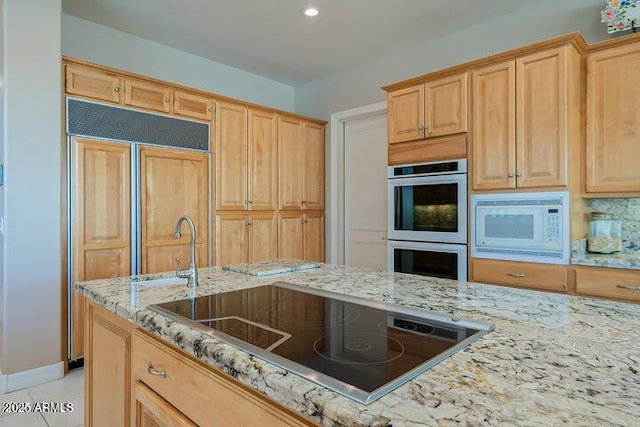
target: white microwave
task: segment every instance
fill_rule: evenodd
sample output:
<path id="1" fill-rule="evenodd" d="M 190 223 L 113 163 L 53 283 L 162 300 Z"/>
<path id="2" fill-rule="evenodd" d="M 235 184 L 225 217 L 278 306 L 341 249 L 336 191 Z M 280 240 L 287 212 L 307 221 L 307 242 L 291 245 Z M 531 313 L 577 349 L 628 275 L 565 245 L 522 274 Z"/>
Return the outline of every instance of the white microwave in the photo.
<path id="1" fill-rule="evenodd" d="M 530 193 L 486 194 L 471 196 L 471 257 L 565 264 L 569 264 L 569 192 L 538 192 Z"/>

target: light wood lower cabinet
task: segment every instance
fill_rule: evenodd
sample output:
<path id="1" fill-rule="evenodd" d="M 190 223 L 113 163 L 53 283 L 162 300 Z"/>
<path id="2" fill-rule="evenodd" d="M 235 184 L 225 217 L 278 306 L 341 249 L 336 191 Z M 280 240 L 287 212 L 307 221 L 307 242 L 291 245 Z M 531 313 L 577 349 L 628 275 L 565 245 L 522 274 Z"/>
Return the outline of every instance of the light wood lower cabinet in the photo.
<path id="1" fill-rule="evenodd" d="M 476 282 L 527 288 L 563 292 L 567 292 L 568 280 L 568 274 L 567 267 L 562 265 L 521 262 L 472 258 L 470 262 L 470 280 Z"/>
<path id="2" fill-rule="evenodd" d="M 629 300 L 632 301 L 640 301 L 640 270 L 629 270 L 598 267 L 576 267 L 576 293 L 581 294 L 595 296 Z"/>
<path id="3" fill-rule="evenodd" d="M 324 212 L 320 211 L 299 212 L 291 211 L 280 211 L 278 215 L 278 258 L 284 258 L 303 259 L 309 261 L 317 261 L 324 262 L 325 257 Z"/>
<path id="4" fill-rule="evenodd" d="M 277 258 L 277 223 L 275 211 L 218 211 L 216 215 L 216 265 L 222 265 L 270 260 Z"/>
<path id="5" fill-rule="evenodd" d="M 223 373 L 210 368 L 166 345 L 140 331 L 136 330 L 133 334 L 133 346 L 132 373 L 135 381 L 143 383 L 169 404 L 197 425 L 204 426 L 232 425 L 243 426 L 310 426 L 316 424 L 271 401 Z"/>
<path id="6" fill-rule="evenodd" d="M 139 426 L 255 426 L 314 426 L 313 421 L 284 407 L 220 371 L 208 366 L 163 342 L 135 328 L 133 324 L 98 305 L 87 300 L 86 304 L 85 379 L 85 416 L 84 425 L 88 427 Z"/>
<path id="7" fill-rule="evenodd" d="M 193 427 L 197 426 L 167 402 L 149 388 L 139 381 L 136 381 L 134 387 L 134 396 L 135 400 L 133 425 L 137 427 L 154 427 L 165 426 L 188 427 Z"/>
<path id="8" fill-rule="evenodd" d="M 131 400 L 131 352 L 132 348 L 131 335 L 132 324 L 96 304 L 85 301 L 85 351 L 84 366 L 85 388 L 85 415 L 84 424 L 88 427 L 97 427 L 130 426 Z"/>

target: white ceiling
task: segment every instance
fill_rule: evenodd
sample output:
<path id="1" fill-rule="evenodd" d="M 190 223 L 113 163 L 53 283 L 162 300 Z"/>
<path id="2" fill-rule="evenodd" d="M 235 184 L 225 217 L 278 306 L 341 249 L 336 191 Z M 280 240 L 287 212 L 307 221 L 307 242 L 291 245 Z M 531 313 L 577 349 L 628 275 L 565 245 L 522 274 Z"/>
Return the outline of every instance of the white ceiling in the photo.
<path id="1" fill-rule="evenodd" d="M 299 85 L 384 56 L 390 52 L 438 38 L 468 26 L 533 5 L 537 0 L 188 0 L 62 0 L 63 12 L 259 75 L 290 85 Z M 317 18 L 305 18 L 300 11 L 310 4 L 320 9 L 321 13 Z"/>

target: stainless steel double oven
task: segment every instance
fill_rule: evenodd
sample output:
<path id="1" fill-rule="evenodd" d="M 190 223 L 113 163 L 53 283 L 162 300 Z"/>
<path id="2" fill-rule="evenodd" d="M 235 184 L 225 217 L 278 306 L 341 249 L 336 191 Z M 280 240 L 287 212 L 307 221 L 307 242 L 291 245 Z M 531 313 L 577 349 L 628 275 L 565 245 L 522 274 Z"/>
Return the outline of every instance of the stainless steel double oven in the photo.
<path id="1" fill-rule="evenodd" d="M 394 166 L 388 167 L 388 190 L 389 194 L 388 229 L 389 238 L 388 249 L 388 271 L 408 273 L 466 281 L 467 277 L 467 166 L 466 159 L 418 164 Z"/>

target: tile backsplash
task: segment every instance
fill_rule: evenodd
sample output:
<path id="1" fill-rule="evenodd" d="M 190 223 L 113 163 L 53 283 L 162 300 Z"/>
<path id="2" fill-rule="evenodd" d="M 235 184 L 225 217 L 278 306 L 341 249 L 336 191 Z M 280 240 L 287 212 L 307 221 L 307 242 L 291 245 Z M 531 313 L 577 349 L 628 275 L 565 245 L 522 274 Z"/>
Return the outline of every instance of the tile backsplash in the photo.
<path id="1" fill-rule="evenodd" d="M 603 199 L 587 199 L 587 206 L 588 212 L 595 211 L 607 211 L 612 213 L 613 219 L 617 219 L 622 221 L 622 233 L 624 252 L 640 252 L 640 198 L 605 198 Z"/>

